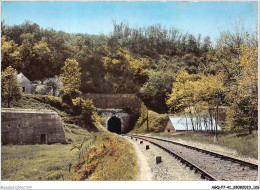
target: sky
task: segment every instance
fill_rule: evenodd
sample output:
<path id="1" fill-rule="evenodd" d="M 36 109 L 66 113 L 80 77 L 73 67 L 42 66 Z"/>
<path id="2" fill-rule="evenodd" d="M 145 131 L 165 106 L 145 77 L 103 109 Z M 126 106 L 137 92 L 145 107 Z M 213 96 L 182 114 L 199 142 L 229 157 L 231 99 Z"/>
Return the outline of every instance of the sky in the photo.
<path id="1" fill-rule="evenodd" d="M 66 1 L 62 2 L 54 1 L 28 1 L 2 2 L 1 11 L 1 20 L 4 20 L 6 25 L 22 24 L 26 20 L 39 24 L 43 29 L 50 28 L 58 31 L 62 31 L 70 33 L 109 34 L 113 29 L 113 20 L 118 23 L 122 21 L 127 23 L 132 27 L 140 27 L 159 24 L 166 28 L 175 27 L 185 33 L 187 32 L 196 35 L 201 34 L 203 38 L 208 35 L 214 40 L 219 34 L 219 32 L 228 29 L 232 29 L 236 21 L 241 21 L 245 24 L 245 28 L 251 31 L 255 29 L 258 22 L 257 1 L 251 2 L 228 1 L 224 2 L 178 2 L 147 2 L 143 1 L 135 2 L 131 2 L 123 1 L 119 2 L 113 1 L 108 2 L 103 1 L 99 2 Z"/>

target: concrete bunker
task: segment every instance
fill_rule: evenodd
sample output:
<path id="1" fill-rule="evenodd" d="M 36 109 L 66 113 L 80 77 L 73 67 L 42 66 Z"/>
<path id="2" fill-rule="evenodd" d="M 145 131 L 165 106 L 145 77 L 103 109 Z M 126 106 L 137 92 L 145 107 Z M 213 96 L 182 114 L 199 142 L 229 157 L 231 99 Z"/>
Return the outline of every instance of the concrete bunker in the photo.
<path id="1" fill-rule="evenodd" d="M 118 133 L 116 134 L 121 134 L 121 120 L 117 117 L 114 116 L 112 117 L 108 120 L 108 130 L 111 132 Z"/>
<path id="2" fill-rule="evenodd" d="M 66 143 L 65 134 L 63 128 L 61 119 L 59 115 L 51 110 L 22 109 L 8 108 L 1 108 L 1 142 L 4 146 L 4 144 L 43 144 L 62 143 Z"/>

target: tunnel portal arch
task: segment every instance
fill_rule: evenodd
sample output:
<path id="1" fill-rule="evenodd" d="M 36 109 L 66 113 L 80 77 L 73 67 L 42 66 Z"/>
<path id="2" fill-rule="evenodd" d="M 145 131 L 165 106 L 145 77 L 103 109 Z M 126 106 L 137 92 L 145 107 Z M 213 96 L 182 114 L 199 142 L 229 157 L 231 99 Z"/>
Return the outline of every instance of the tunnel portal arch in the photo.
<path id="1" fill-rule="evenodd" d="M 127 133 L 129 131 L 129 127 L 130 115 L 121 109 L 97 109 L 98 114 L 102 117 L 105 118 L 105 128 L 110 131 L 112 132 L 116 129 L 111 129 L 111 126 L 109 127 L 111 121 L 113 124 L 113 120 L 114 120 L 116 126 L 119 126 L 119 121 L 120 123 L 120 133 Z M 113 117 L 118 118 L 116 119 L 112 119 Z M 118 128 L 117 133 L 119 133 L 119 129 Z M 110 120 L 111 118 L 112 120 Z"/>
<path id="2" fill-rule="evenodd" d="M 118 133 L 116 134 L 121 134 L 121 120 L 117 117 L 114 116 L 112 117 L 108 120 L 108 130 L 111 132 Z"/>

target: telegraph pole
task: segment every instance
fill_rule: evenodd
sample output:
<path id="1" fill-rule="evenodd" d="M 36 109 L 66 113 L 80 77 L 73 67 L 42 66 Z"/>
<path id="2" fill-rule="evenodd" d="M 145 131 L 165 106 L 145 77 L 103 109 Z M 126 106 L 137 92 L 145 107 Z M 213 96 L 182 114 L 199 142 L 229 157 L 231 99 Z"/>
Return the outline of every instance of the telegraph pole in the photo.
<path id="1" fill-rule="evenodd" d="M 147 109 L 147 132 L 149 132 L 149 128 L 148 117 L 148 107 Z"/>

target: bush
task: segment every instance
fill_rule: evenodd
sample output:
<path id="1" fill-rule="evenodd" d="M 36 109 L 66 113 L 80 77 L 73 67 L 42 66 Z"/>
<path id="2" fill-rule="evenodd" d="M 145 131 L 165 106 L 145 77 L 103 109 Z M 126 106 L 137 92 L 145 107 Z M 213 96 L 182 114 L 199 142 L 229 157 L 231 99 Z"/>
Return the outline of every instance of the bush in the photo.
<path id="1" fill-rule="evenodd" d="M 168 118 L 167 114 L 159 114 L 155 112 L 149 110 L 148 113 L 148 129 L 147 126 L 147 111 L 142 114 L 140 114 L 140 116 L 134 127 L 134 130 L 131 132 L 142 133 L 151 132 L 158 133 L 163 132 L 168 120 Z"/>
<path id="2" fill-rule="evenodd" d="M 78 97 L 74 99 L 71 100 L 72 104 L 71 106 L 65 103 L 63 103 L 62 98 L 58 97 L 51 96 L 45 95 L 25 95 L 32 98 L 42 103 L 48 104 L 53 107 L 58 109 L 59 110 L 64 111 L 70 115 L 72 118 L 73 116 L 73 121 L 69 122 L 70 124 L 75 123 L 82 126 L 87 129 L 93 131 L 98 131 L 97 127 L 95 123 L 96 121 L 104 125 L 104 119 L 97 114 L 96 109 L 92 102 L 92 100 L 88 99 L 83 99 Z"/>
<path id="3" fill-rule="evenodd" d="M 84 125 L 90 127 L 94 126 L 94 125 L 95 119 L 103 125 L 104 123 L 104 119 L 98 115 L 96 111 L 96 107 L 93 104 L 92 100 L 88 99 L 85 99 L 78 97 L 74 99 L 72 99 L 73 105 L 73 113 L 76 115 L 80 115 Z"/>
<path id="4" fill-rule="evenodd" d="M 72 100 L 73 106 L 73 111 L 75 115 L 80 115 L 82 112 L 82 105 L 84 100 L 81 98 L 77 98 Z"/>
<path id="5" fill-rule="evenodd" d="M 53 107 L 54 107 L 60 110 L 63 110 L 64 106 L 62 102 L 62 99 L 59 97 L 50 96 L 46 95 L 26 95 L 30 97 L 31 97 L 36 100 L 42 103 L 44 103 L 48 104 Z"/>
<path id="6" fill-rule="evenodd" d="M 147 108 L 143 102 L 141 103 L 140 114 L 139 112 L 140 115 L 137 122 L 137 126 L 140 127 L 141 127 L 142 124 L 146 121 L 147 121 L 147 110 L 148 112 Z"/>
<path id="7" fill-rule="evenodd" d="M 72 100 L 73 106 L 73 110 L 76 115 L 80 115 L 80 114 L 84 116 L 85 115 L 87 115 L 92 116 L 96 110 L 95 106 L 93 104 L 92 100 L 88 99 L 86 99 L 86 100 L 79 97 L 76 97 L 78 98 Z"/>

